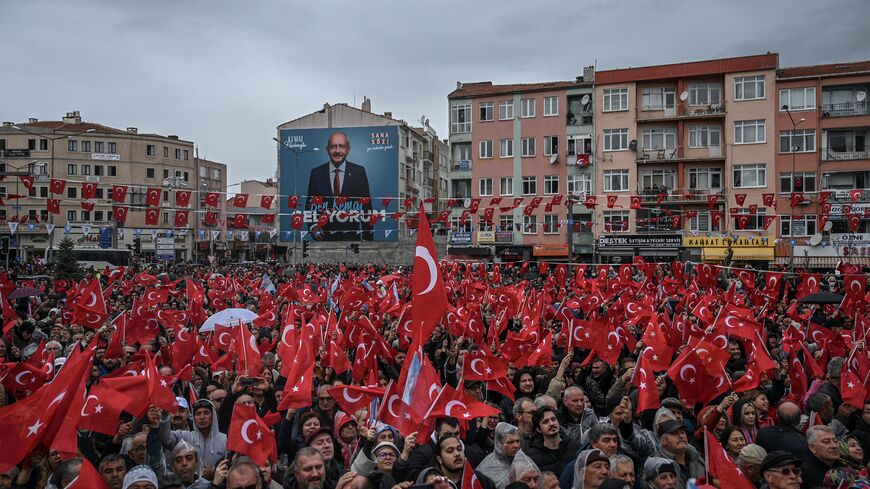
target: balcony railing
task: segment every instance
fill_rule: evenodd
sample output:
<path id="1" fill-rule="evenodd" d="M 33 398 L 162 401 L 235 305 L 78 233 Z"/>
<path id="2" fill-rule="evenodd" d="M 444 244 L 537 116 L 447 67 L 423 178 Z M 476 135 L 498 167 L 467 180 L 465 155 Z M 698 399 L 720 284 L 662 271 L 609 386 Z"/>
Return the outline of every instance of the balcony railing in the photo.
<path id="1" fill-rule="evenodd" d="M 828 200 L 829 202 L 836 203 L 851 203 L 851 189 L 824 189 L 821 191 L 827 191 L 832 193 Z M 870 189 L 862 189 L 862 192 L 858 199 L 858 202 L 866 202 L 870 201 Z"/>
<path id="2" fill-rule="evenodd" d="M 472 160 L 452 160 L 452 171 L 472 171 Z"/>
<path id="3" fill-rule="evenodd" d="M 646 110 L 641 107 L 636 108 L 636 121 L 657 121 L 668 120 L 691 119 L 716 118 L 723 118 L 726 114 L 725 104 L 721 103 L 713 105 L 689 105 L 685 102 L 680 102 L 675 106 L 652 110 Z"/>
<path id="4" fill-rule="evenodd" d="M 638 148 L 637 153 L 637 163 L 658 163 L 682 160 L 682 161 L 701 160 L 717 160 L 725 158 L 722 146 L 692 147 L 681 146 L 677 147 L 656 149 L 650 149 Z"/>
<path id="5" fill-rule="evenodd" d="M 830 148 L 832 147 L 822 148 L 822 161 L 837 161 L 860 160 L 870 159 L 870 148 L 865 146 L 863 147 L 846 147 Z"/>
<path id="6" fill-rule="evenodd" d="M 821 105 L 821 117 L 824 118 L 849 117 L 854 116 L 863 116 L 870 115 L 870 105 L 867 100 L 860 102 L 856 101 L 843 103 L 831 104 L 825 104 Z"/>
<path id="7" fill-rule="evenodd" d="M 678 189 L 644 188 L 638 187 L 637 192 L 642 198 L 642 202 L 645 204 L 658 202 L 659 196 L 663 194 L 662 203 L 677 204 L 688 204 L 707 203 L 709 195 L 717 195 L 719 198 L 718 202 L 724 202 L 726 194 L 725 189 L 691 189 L 693 188 Z"/>

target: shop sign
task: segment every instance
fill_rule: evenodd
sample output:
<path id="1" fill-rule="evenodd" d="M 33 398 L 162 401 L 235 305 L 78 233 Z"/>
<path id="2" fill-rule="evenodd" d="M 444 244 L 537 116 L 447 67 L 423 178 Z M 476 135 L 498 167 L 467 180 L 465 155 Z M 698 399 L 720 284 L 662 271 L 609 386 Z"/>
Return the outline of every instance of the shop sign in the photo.
<path id="1" fill-rule="evenodd" d="M 496 241 L 496 231 L 477 231 L 477 240 L 478 244 L 494 244 Z"/>
<path id="2" fill-rule="evenodd" d="M 533 246 L 533 256 L 568 256 L 569 248 L 567 244 L 537 244 Z"/>
<path id="3" fill-rule="evenodd" d="M 450 244 L 472 244 L 472 239 L 471 232 L 459 231 L 451 232 L 450 237 Z"/>
<path id="4" fill-rule="evenodd" d="M 612 235 L 600 235 L 598 238 L 598 248 L 603 249 L 626 248 L 679 248 L 683 242 L 680 235 L 628 235 L 624 236 Z"/>
<path id="5" fill-rule="evenodd" d="M 767 237 L 739 237 L 735 238 L 729 237 L 699 237 L 686 236 L 682 238 L 682 245 L 685 247 L 712 247 L 725 248 L 730 247 L 734 248 L 749 247 L 774 247 L 774 241 Z"/>

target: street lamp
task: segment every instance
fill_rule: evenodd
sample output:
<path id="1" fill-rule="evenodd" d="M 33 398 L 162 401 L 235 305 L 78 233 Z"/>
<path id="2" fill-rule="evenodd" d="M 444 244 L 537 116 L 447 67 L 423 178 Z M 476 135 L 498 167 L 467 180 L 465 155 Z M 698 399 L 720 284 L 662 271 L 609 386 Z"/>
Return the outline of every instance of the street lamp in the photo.
<path id="1" fill-rule="evenodd" d="M 796 155 L 797 147 L 795 143 L 796 131 L 798 125 L 806 120 L 802 118 L 796 122 L 791 113 L 788 105 L 783 105 L 782 108 L 787 114 L 793 127 L 791 135 L 792 172 L 791 173 L 791 191 L 793 194 L 795 190 L 794 186 L 796 171 Z M 794 212 L 795 206 L 791 205 L 789 230 L 790 244 L 790 251 L 791 249 L 789 268 L 790 273 L 794 273 L 795 231 Z"/>
<path id="2" fill-rule="evenodd" d="M 295 155 L 294 160 L 294 195 L 298 195 L 297 189 L 298 181 L 298 160 L 300 155 L 303 154 L 320 151 L 319 150 L 318 146 L 308 150 L 300 150 L 289 145 L 277 138 L 273 137 L 273 140 L 280 144 L 284 147 L 289 150 Z M 296 234 L 294 231 L 293 248 L 294 261 L 296 260 L 297 252 L 297 244 Z M 280 207 L 280 201 L 279 203 L 279 209 Z"/>
<path id="3" fill-rule="evenodd" d="M 56 140 L 68 138 L 87 133 L 95 133 L 96 131 L 93 127 L 86 130 L 72 133 L 73 134 L 51 137 L 47 136 L 27 130 L 17 125 L 11 125 L 12 128 L 25 133 L 51 141 L 50 142 L 50 177 L 54 177 L 54 172 L 55 150 L 54 143 Z M 45 253 L 45 257 L 47 260 L 48 250 L 53 249 L 54 232 L 53 231 L 49 237 L 49 247 Z M 54 224 L 54 214 L 49 212 L 49 220 L 51 224 Z M 58 128 L 53 128 L 51 133 L 56 133 Z M 61 128 L 66 124 L 60 126 Z"/>

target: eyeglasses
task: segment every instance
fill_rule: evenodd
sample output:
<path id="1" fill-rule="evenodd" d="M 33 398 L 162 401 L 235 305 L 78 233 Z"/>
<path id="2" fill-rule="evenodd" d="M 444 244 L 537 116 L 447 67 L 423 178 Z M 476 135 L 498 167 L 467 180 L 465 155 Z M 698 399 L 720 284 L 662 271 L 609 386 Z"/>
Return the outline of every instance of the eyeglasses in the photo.
<path id="1" fill-rule="evenodd" d="M 796 476 L 800 476 L 803 471 L 799 468 L 795 468 L 788 467 L 780 469 L 768 469 L 768 470 L 782 474 L 784 476 L 788 476 L 793 474 Z"/>
<path id="2" fill-rule="evenodd" d="M 397 455 L 391 451 L 384 451 L 377 454 L 378 459 L 383 460 L 396 459 Z"/>
<path id="3" fill-rule="evenodd" d="M 325 397 L 323 398 L 318 398 L 318 401 L 321 402 L 327 402 L 333 400 L 331 397 Z"/>

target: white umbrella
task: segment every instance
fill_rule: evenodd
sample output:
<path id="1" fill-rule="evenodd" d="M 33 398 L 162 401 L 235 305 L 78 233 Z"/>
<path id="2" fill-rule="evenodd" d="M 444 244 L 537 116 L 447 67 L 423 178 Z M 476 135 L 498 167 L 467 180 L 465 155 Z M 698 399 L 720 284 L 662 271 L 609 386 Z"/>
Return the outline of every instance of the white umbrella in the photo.
<path id="1" fill-rule="evenodd" d="M 256 313 L 247 309 L 237 308 L 229 308 L 218 312 L 208 318 L 199 329 L 200 332 L 205 332 L 214 331 L 215 325 L 219 324 L 227 326 L 236 326 L 241 322 L 249 323 L 258 316 Z"/>

